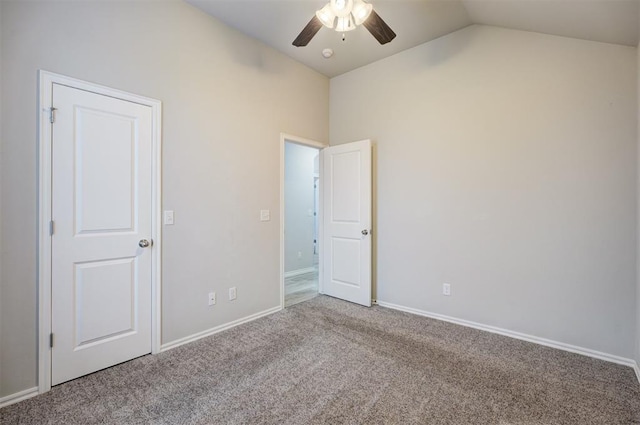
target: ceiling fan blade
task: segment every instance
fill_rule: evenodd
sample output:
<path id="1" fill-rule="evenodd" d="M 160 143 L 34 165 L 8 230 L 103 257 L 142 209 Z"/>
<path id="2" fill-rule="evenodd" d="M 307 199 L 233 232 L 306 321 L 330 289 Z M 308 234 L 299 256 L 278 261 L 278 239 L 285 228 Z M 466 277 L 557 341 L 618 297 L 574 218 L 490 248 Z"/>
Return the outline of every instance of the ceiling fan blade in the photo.
<path id="1" fill-rule="evenodd" d="M 396 36 L 395 32 L 391 29 L 377 13 L 373 10 L 370 16 L 362 23 L 372 35 L 377 39 L 380 44 L 385 44 L 393 40 Z"/>
<path id="2" fill-rule="evenodd" d="M 306 46 L 316 34 L 320 29 L 323 25 L 321 21 L 314 15 L 310 21 L 296 38 L 292 44 L 297 47 Z"/>

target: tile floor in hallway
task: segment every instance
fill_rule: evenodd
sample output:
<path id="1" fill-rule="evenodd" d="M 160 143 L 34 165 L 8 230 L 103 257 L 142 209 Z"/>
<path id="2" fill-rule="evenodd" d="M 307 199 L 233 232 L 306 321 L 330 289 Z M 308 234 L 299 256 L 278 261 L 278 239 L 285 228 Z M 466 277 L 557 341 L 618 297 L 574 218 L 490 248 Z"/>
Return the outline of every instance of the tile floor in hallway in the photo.
<path id="1" fill-rule="evenodd" d="M 285 307 L 287 307 L 313 298 L 318 295 L 318 269 L 316 265 L 315 271 L 285 278 Z"/>

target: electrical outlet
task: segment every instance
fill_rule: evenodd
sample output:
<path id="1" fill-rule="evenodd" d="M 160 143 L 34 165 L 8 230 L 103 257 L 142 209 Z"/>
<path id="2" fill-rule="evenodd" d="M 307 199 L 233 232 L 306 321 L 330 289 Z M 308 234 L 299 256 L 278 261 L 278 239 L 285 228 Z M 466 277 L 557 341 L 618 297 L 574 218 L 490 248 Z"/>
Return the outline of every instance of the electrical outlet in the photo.
<path id="1" fill-rule="evenodd" d="M 214 292 L 210 292 L 208 295 L 208 305 L 211 306 L 215 305 L 216 303 L 216 293 Z"/>
<path id="2" fill-rule="evenodd" d="M 260 221 L 270 221 L 270 210 L 260 210 Z"/>
<path id="3" fill-rule="evenodd" d="M 451 289 L 450 284 L 446 283 L 443 283 L 442 290 L 443 295 L 448 296 L 452 295 L 451 294 Z"/>
<path id="4" fill-rule="evenodd" d="M 230 288 L 229 289 L 229 300 L 235 300 L 237 296 L 236 289 L 236 287 L 232 287 Z"/>

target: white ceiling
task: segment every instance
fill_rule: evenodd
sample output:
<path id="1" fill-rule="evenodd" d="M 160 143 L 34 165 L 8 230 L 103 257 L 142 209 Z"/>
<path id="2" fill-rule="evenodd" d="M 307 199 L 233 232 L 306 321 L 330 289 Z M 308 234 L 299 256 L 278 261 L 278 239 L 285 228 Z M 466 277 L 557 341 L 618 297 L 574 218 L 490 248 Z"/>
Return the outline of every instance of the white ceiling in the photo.
<path id="1" fill-rule="evenodd" d="M 640 0 L 368 0 L 377 12 L 398 35 L 393 41 L 381 46 L 362 26 L 346 34 L 346 40 L 342 41 L 342 34 L 323 27 L 307 47 L 294 47 L 291 43 L 317 10 L 326 4 L 329 0 L 186 0 L 186 1 L 244 33 L 256 38 L 329 77 L 336 76 L 473 24 L 482 24 L 631 46 L 637 46 L 639 41 Z M 321 52 L 324 48 L 331 48 L 336 52 L 331 59 L 322 58 Z"/>

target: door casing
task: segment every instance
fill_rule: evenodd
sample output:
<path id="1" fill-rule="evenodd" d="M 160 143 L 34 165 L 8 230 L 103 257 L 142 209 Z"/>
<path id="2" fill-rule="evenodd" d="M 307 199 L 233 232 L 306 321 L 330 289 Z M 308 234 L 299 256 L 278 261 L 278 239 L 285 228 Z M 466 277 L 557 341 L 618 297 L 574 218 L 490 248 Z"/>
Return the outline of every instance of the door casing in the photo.
<path id="1" fill-rule="evenodd" d="M 281 133 L 280 138 L 280 308 L 283 309 L 285 305 L 285 280 L 284 276 L 285 246 L 284 232 L 285 220 L 284 204 L 285 196 L 284 184 L 285 164 L 285 144 L 288 142 L 310 147 L 316 148 L 320 150 L 329 146 L 328 144 L 284 133 Z M 318 246 L 320 247 L 318 260 L 320 265 L 323 263 L 322 244 L 322 185 L 320 185 L 320 204 L 318 210 L 318 221 L 319 225 L 318 234 Z M 322 271 L 322 267 L 319 267 L 319 278 L 318 287 L 319 293 L 323 293 L 322 288 L 322 282 L 323 276 Z M 322 155 L 320 155 L 320 159 L 319 171 L 321 176 L 322 170 Z"/>
<path id="2" fill-rule="evenodd" d="M 50 119 L 52 100 L 52 85 L 55 83 L 152 107 L 152 226 L 151 237 L 153 241 L 152 258 L 152 326 L 152 354 L 160 353 L 161 335 L 161 215 L 161 106 L 160 101 L 46 71 L 40 69 L 39 74 L 38 121 L 38 230 L 37 251 L 38 327 L 38 392 L 42 393 L 51 390 L 51 350 L 49 346 L 49 336 L 52 330 L 51 315 L 51 295 L 52 257 L 50 227 L 52 204 L 52 127 Z"/>

